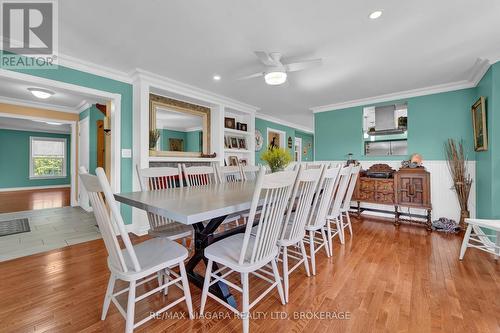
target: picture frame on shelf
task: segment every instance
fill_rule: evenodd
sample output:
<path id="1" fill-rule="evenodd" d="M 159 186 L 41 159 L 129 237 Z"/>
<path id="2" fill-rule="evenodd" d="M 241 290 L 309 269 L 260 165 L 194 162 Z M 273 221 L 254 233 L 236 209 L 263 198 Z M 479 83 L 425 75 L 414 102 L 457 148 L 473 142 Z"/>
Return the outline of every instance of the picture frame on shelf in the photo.
<path id="1" fill-rule="evenodd" d="M 246 132 L 247 132 L 248 128 L 246 123 L 240 123 L 240 130 Z"/>
<path id="2" fill-rule="evenodd" d="M 226 136 L 224 136 L 224 147 L 225 149 L 229 149 L 230 147 L 230 141 L 228 137 Z"/>
<path id="3" fill-rule="evenodd" d="M 238 166 L 239 164 L 238 157 L 233 155 L 234 156 L 228 156 L 228 165 L 231 166 Z"/>
<path id="4" fill-rule="evenodd" d="M 241 130 L 241 123 L 239 122 L 236 123 L 236 128 L 237 130 Z"/>
<path id="5" fill-rule="evenodd" d="M 239 165 L 243 166 L 247 166 L 248 164 L 248 159 L 246 158 L 241 158 L 239 161 Z"/>
<path id="6" fill-rule="evenodd" d="M 230 138 L 230 148 L 233 149 L 237 149 L 239 148 L 238 143 L 238 138 L 234 137 L 230 137 L 229 140 Z"/>
<path id="7" fill-rule="evenodd" d="M 245 149 L 245 150 L 247 149 L 246 140 L 245 138 L 238 138 L 238 148 L 241 149 Z"/>
<path id="8" fill-rule="evenodd" d="M 236 122 L 235 118 L 227 117 L 225 117 L 224 120 L 224 124 L 225 128 L 232 129 L 236 129 Z"/>

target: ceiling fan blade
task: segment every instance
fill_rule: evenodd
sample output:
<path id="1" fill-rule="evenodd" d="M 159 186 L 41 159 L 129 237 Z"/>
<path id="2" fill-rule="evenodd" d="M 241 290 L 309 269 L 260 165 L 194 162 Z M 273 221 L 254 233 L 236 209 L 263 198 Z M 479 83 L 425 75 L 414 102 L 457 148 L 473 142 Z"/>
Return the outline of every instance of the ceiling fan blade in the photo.
<path id="1" fill-rule="evenodd" d="M 291 72 L 298 71 L 318 66 L 322 63 L 322 59 L 310 59 L 312 60 L 307 60 L 299 62 L 292 63 L 286 64 L 284 66 L 287 72 Z"/>
<path id="2" fill-rule="evenodd" d="M 267 52 L 261 51 L 254 51 L 255 54 L 264 65 L 269 66 L 275 66 L 277 65 L 274 59 L 270 57 L 270 56 Z"/>
<path id="3" fill-rule="evenodd" d="M 256 73 L 242 77 L 238 78 L 238 80 L 243 80 L 255 78 L 264 76 L 264 73 L 262 72 L 258 72 L 260 73 Z"/>

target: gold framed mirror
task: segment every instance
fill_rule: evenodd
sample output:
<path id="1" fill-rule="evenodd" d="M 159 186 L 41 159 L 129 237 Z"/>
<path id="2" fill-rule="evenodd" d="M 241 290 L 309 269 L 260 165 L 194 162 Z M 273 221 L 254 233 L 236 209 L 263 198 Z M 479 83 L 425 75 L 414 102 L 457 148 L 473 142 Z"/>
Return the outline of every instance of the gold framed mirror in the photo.
<path id="1" fill-rule="evenodd" d="M 200 157 L 210 152 L 210 108 L 189 103 L 154 94 L 150 94 L 150 119 L 149 152 L 150 156 L 191 157 Z"/>

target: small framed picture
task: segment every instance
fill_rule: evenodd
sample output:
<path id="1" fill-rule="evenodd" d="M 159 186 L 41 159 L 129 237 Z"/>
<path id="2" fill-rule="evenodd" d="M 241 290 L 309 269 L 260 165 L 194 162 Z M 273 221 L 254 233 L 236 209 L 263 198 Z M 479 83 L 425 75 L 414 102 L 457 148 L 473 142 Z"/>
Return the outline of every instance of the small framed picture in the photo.
<path id="1" fill-rule="evenodd" d="M 241 149 L 247 149 L 246 142 L 247 141 L 243 138 L 239 138 L 238 141 L 238 148 Z"/>
<path id="2" fill-rule="evenodd" d="M 230 141 L 228 137 L 226 135 L 224 138 L 224 148 L 228 149 L 229 147 L 230 149 Z"/>
<path id="3" fill-rule="evenodd" d="M 236 156 L 229 156 L 228 158 L 229 166 L 238 166 L 238 157 Z"/>
<path id="4" fill-rule="evenodd" d="M 241 130 L 241 123 L 239 122 L 236 123 L 236 128 L 237 130 Z"/>
<path id="5" fill-rule="evenodd" d="M 243 166 L 247 166 L 248 164 L 248 160 L 246 158 L 242 158 L 239 160 L 239 164 Z"/>
<path id="6" fill-rule="evenodd" d="M 230 148 L 237 149 L 239 148 L 238 143 L 238 138 L 234 137 L 231 137 L 230 140 Z"/>
<path id="7" fill-rule="evenodd" d="M 224 120 L 225 118 L 224 124 L 225 128 L 231 129 L 235 129 L 236 127 L 236 125 L 235 118 L 225 117 Z"/>
<path id="8" fill-rule="evenodd" d="M 240 129 L 241 131 L 245 131 L 246 133 L 247 129 L 247 124 L 243 123 L 240 123 Z"/>

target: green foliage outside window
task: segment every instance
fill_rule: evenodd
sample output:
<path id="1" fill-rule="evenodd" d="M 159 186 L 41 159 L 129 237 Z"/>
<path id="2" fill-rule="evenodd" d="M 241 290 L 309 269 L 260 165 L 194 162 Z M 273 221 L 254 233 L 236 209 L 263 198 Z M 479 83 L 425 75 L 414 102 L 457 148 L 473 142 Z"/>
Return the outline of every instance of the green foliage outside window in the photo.
<path id="1" fill-rule="evenodd" d="M 36 177 L 51 176 L 63 176 L 64 172 L 63 171 L 63 157 L 54 157 L 33 157 L 33 172 Z"/>

